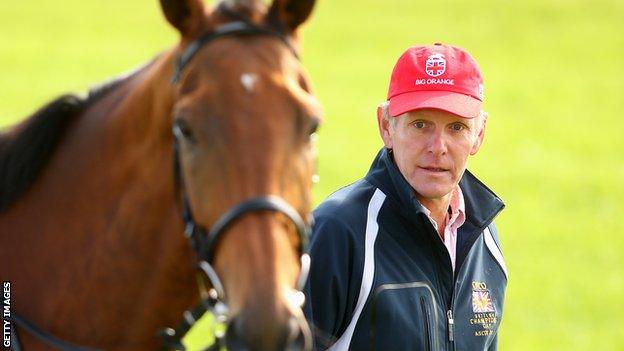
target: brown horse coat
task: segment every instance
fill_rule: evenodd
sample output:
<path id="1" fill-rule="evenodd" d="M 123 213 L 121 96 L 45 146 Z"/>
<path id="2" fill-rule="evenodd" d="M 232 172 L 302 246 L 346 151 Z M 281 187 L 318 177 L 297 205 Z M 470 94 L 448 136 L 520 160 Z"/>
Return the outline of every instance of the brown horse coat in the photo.
<path id="1" fill-rule="evenodd" d="M 308 17 L 315 1 L 275 0 L 268 12 L 261 1 L 224 1 L 214 10 L 206 11 L 200 0 L 160 0 L 166 17 L 181 32 L 181 42 L 144 67 L 84 100 L 68 95 L 55 101 L 0 137 L 0 254 L 2 258 L 1 279 L 12 282 L 12 309 L 57 337 L 78 344 L 105 349 L 124 350 L 153 349 L 160 345 L 155 333 L 162 327 L 176 325 L 183 311 L 199 300 L 194 272 L 195 256 L 182 233 L 183 229 L 172 168 L 172 123 L 182 123 L 187 137 L 181 141 L 181 164 L 195 220 L 208 227 L 229 207 L 252 196 L 271 194 L 283 197 L 304 216 L 308 213 L 315 154 L 309 136 L 318 125 L 319 107 L 310 92 L 308 79 L 291 51 L 281 41 L 268 36 L 228 37 L 206 45 L 186 69 L 179 84 L 170 84 L 175 59 L 196 36 L 235 19 L 273 28 L 295 40 L 294 30 Z M 287 299 L 299 272 L 297 238 L 291 225 L 281 215 L 265 212 L 246 215 L 232 227 L 219 245 L 214 265 L 223 280 L 240 339 L 253 349 L 284 349 L 289 319 L 302 317 L 301 310 Z M 25 350 L 44 349 L 42 344 L 20 330 Z"/>

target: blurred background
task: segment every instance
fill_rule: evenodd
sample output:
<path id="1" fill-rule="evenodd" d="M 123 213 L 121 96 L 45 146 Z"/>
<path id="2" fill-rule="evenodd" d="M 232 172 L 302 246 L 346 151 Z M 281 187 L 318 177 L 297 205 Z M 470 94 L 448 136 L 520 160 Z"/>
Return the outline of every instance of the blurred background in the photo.
<path id="1" fill-rule="evenodd" d="M 313 80 L 316 92 L 325 108 L 325 123 L 319 133 L 319 182 L 315 189 L 315 205 L 336 189 L 363 176 L 381 145 L 375 119 L 375 106 L 385 98 L 389 75 L 396 59 L 409 45 L 442 42 L 466 48 L 478 60 L 485 78 L 485 107 L 490 116 L 484 146 L 468 167 L 506 202 L 507 207 L 497 220 L 510 277 L 500 335 L 500 350 L 624 350 L 624 223 L 620 217 L 624 214 L 624 1 L 535 0 L 515 1 L 319 0 L 311 22 L 305 27 L 303 61 Z M 25 117 L 52 98 L 66 92 L 83 92 L 90 86 L 140 65 L 177 42 L 177 33 L 163 20 L 157 0 L 58 1 L 44 0 L 16 1 L 0 1 L 0 128 L 7 127 Z"/>

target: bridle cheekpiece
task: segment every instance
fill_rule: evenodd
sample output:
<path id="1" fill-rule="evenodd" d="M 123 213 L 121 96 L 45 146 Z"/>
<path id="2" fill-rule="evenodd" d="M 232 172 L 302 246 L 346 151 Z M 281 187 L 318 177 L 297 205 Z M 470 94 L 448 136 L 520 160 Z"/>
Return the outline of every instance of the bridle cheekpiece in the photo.
<path id="1" fill-rule="evenodd" d="M 263 195 L 243 201 L 222 214 L 209 230 L 195 222 L 187 196 L 180 162 L 178 141 L 175 135 L 180 133 L 174 125 L 174 175 L 181 198 L 181 214 L 185 227 L 184 234 L 198 257 L 198 282 L 200 282 L 200 291 L 201 301 L 196 307 L 183 313 L 183 318 L 176 329 L 166 328 L 161 333 L 165 346 L 179 350 L 185 350 L 182 339 L 204 313 L 208 311 L 213 313 L 217 322 L 227 324 L 229 320 L 227 297 L 222 283 L 212 264 L 217 246 L 225 231 L 237 220 L 251 212 L 271 211 L 281 213 L 293 223 L 301 241 L 299 246 L 301 269 L 296 285 L 297 292 L 301 292 L 306 283 L 310 265 L 308 250 L 310 227 L 293 207 L 280 197 L 273 195 Z M 298 54 L 288 37 L 276 31 L 244 22 L 232 22 L 219 26 L 214 30 L 206 33 L 191 43 L 176 61 L 172 84 L 179 83 L 185 68 L 202 47 L 218 38 L 249 35 L 267 35 L 279 38 L 298 59 Z M 225 345 L 223 333 L 216 333 L 214 343 L 205 350 L 218 350 Z M 207 289 L 202 282 L 207 280 L 211 287 Z"/>

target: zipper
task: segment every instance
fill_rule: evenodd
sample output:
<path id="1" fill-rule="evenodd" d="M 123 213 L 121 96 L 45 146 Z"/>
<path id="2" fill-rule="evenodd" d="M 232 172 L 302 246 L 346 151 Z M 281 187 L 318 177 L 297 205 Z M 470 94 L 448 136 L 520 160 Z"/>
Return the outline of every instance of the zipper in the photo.
<path id="1" fill-rule="evenodd" d="M 448 341 L 450 342 L 452 350 L 455 350 L 454 343 L 454 329 L 453 308 L 455 296 L 456 288 L 456 273 L 451 264 L 452 276 L 453 287 L 451 293 L 451 302 L 449 307 L 448 305 L 447 315 L 448 337 Z M 446 245 L 431 223 L 427 221 L 433 231 L 444 247 Z M 449 258 L 450 261 L 450 255 Z"/>
<path id="2" fill-rule="evenodd" d="M 449 341 L 452 342 L 454 341 L 454 321 L 453 316 L 452 309 L 449 309 L 447 312 L 448 324 L 448 333 Z"/>
<path id="3" fill-rule="evenodd" d="M 451 302 L 449 308 L 447 312 L 448 328 L 448 340 L 450 344 L 450 349 L 454 351 L 455 350 L 454 337 L 454 322 L 453 309 L 455 298 L 456 293 L 458 289 L 458 285 L 456 281 L 455 282 L 456 273 L 457 272 L 453 271 L 453 286 L 451 298 Z"/>
<path id="4" fill-rule="evenodd" d="M 427 311 L 426 306 L 426 301 L 423 295 L 420 299 L 421 304 L 422 314 L 424 318 L 425 340 L 426 351 L 430 351 L 431 347 L 430 346 L 431 342 L 430 341 L 430 331 L 429 320 Z"/>

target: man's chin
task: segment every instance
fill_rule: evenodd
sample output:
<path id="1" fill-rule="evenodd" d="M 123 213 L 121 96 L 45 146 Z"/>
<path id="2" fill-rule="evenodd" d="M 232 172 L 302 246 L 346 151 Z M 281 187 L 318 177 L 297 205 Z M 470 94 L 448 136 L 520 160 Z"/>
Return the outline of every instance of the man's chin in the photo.
<path id="1" fill-rule="evenodd" d="M 438 188 L 426 188 L 416 189 L 417 197 L 420 201 L 435 201 L 442 200 L 451 193 L 453 187 L 440 187 Z"/>

